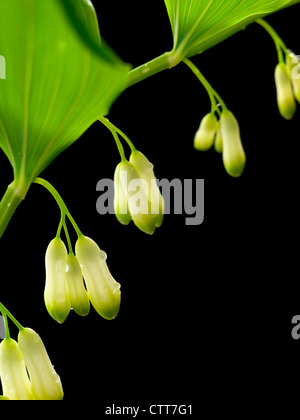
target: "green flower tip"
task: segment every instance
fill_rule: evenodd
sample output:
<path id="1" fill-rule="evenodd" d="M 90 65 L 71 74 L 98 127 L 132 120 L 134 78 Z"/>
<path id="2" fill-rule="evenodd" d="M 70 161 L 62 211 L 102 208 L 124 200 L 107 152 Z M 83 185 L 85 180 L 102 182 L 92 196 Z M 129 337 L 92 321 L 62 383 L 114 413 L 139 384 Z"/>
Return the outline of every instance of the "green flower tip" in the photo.
<path id="1" fill-rule="evenodd" d="M 114 206 L 116 217 L 121 223 L 127 225 L 132 220 L 137 227 L 144 232 L 151 235 L 155 232 L 155 229 L 161 226 L 164 216 L 164 200 L 158 187 L 152 164 L 149 161 L 141 152 L 135 150 L 130 157 L 130 161 L 122 161 L 116 168 L 114 178 L 115 191 Z"/>
<path id="2" fill-rule="evenodd" d="M 294 95 L 292 82 L 289 75 L 286 65 L 283 63 L 279 63 L 275 69 L 275 82 L 277 94 L 277 100 L 279 111 L 282 116 L 283 117 L 288 120 L 292 119 L 295 113 L 296 109 L 296 103 Z"/>
<path id="3" fill-rule="evenodd" d="M 78 237 L 76 244 L 76 255 L 80 264 L 87 289 L 88 296 L 95 310 L 104 318 L 110 320 L 115 318 L 119 312 L 121 299 L 120 284 L 115 281 L 109 270 L 106 262 L 107 256 L 105 252 L 101 250 L 97 244 L 91 239 L 85 236 Z"/>
<path id="4" fill-rule="evenodd" d="M 246 161 L 246 156 L 242 144 L 240 136 L 240 132 L 238 123 L 232 112 L 228 110 L 224 110 L 221 116 L 221 130 L 223 146 L 223 160 L 224 166 L 228 174 L 233 177 L 239 177 L 243 172 L 245 167 Z"/>
<path id="5" fill-rule="evenodd" d="M 196 133 L 194 139 L 194 148 L 199 151 L 207 151 L 213 146 L 215 137 L 218 129 L 218 123 L 216 115 L 214 113 L 210 113 L 205 115 L 200 124 L 199 128 Z"/>

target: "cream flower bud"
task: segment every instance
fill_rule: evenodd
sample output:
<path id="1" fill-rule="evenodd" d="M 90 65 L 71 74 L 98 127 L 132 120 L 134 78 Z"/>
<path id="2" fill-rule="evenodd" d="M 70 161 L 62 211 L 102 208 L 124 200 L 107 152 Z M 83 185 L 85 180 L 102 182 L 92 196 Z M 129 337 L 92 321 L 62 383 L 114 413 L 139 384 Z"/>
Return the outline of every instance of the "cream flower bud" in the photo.
<path id="1" fill-rule="evenodd" d="M 29 328 L 24 328 L 19 332 L 18 339 L 19 345 L 24 355 L 26 366 L 28 370 L 30 378 L 33 397 L 37 400 L 59 400 L 63 399 L 63 391 L 61 381 L 50 360 L 44 345 L 40 337 L 36 332 Z"/>
<path id="2" fill-rule="evenodd" d="M 51 241 L 46 252 L 46 282 L 44 296 L 46 307 L 50 315 L 59 323 L 63 323 L 69 314 L 71 306 L 69 298 L 69 294 L 67 282 L 65 274 L 66 270 L 66 266 L 67 250 L 62 240 L 57 237 Z"/>
<path id="3" fill-rule="evenodd" d="M 0 399 L 21 400 L 32 400 L 31 386 L 25 365 L 24 356 L 18 343 L 12 339 L 4 339 L 0 345 L 0 374 L 4 396 L 6 397 Z"/>
<path id="4" fill-rule="evenodd" d="M 132 152 L 130 157 L 130 161 L 138 173 L 140 178 L 146 181 L 148 196 L 148 200 L 151 206 L 151 214 L 154 219 L 155 225 L 156 227 L 160 227 L 163 221 L 164 215 L 164 200 L 157 184 L 157 181 L 153 169 L 154 167 L 145 156 L 144 154 L 137 150 Z"/>
<path id="5" fill-rule="evenodd" d="M 120 171 L 122 167 L 121 163 L 117 165 L 114 176 L 114 206 L 115 214 L 119 222 L 124 225 L 128 225 L 132 219 L 129 211 L 128 204 L 127 196 L 124 190 L 120 177 Z"/>
<path id="6" fill-rule="evenodd" d="M 223 162 L 226 170 L 228 174 L 234 177 L 239 177 L 242 173 L 244 169 L 246 161 L 245 153 L 241 142 L 239 126 L 237 121 L 233 114 L 228 110 L 224 110 L 221 116 L 221 127 L 223 143 Z"/>
<path id="7" fill-rule="evenodd" d="M 73 254 L 69 254 L 66 259 L 66 278 L 68 286 L 70 302 L 71 306 L 76 313 L 81 316 L 87 316 L 90 310 L 90 304 L 87 292 L 84 286 L 83 278 L 81 269 L 77 257 Z"/>
<path id="8" fill-rule="evenodd" d="M 202 151 L 206 151 L 210 149 L 213 145 L 215 136 L 218 128 L 218 122 L 215 113 L 210 113 L 203 117 L 198 130 L 195 135 L 194 140 L 194 146 L 196 150 Z"/>
<path id="9" fill-rule="evenodd" d="M 275 72 L 275 81 L 277 93 L 277 100 L 278 106 L 280 113 L 285 119 L 290 120 L 294 116 L 296 109 L 296 104 L 292 88 L 292 84 L 285 64 L 280 62 L 276 67 Z"/>
<path id="10" fill-rule="evenodd" d="M 293 87 L 294 95 L 297 101 L 300 103 L 300 58 L 291 51 L 288 51 L 288 53 L 286 56 L 286 64 L 288 73 Z"/>
<path id="11" fill-rule="evenodd" d="M 85 236 L 80 236 L 76 243 L 76 254 L 82 269 L 83 274 L 86 285 L 89 298 L 96 311 L 103 317 L 107 319 L 112 319 L 116 317 L 119 311 L 121 295 L 120 290 L 120 284 L 115 281 L 110 272 L 107 266 L 106 260 L 107 256 L 106 255 L 93 240 Z"/>
<path id="12" fill-rule="evenodd" d="M 223 149 L 223 142 L 222 135 L 221 124 L 219 120 L 218 125 L 218 127 L 214 143 L 214 147 L 217 153 L 222 153 Z"/>
<path id="13" fill-rule="evenodd" d="M 120 181 L 127 198 L 128 204 L 128 208 L 134 223 L 139 229 L 148 234 L 153 234 L 156 227 L 156 220 L 151 213 L 151 204 L 149 200 L 149 192 L 147 183 L 145 179 L 140 178 L 139 173 L 131 162 L 120 162 Z"/>

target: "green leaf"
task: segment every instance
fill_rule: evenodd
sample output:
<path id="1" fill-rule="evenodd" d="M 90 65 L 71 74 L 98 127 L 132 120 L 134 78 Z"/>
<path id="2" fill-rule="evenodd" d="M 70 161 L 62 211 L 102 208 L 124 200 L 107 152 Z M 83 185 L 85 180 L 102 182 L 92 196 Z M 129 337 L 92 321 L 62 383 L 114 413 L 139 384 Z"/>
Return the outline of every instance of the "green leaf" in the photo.
<path id="1" fill-rule="evenodd" d="M 202 52 L 215 45 L 242 29 L 259 18 L 272 13 L 278 10 L 300 2 L 300 0 L 197 0 L 165 0 L 166 5 L 172 28 L 174 41 L 173 53 L 174 61 L 180 61 L 185 57 L 189 57 Z"/>
<path id="2" fill-rule="evenodd" d="M 6 60 L 6 80 L 0 80 L 0 145 L 12 164 L 16 180 L 27 185 L 60 153 L 78 139 L 99 116 L 107 114 L 112 103 L 125 88 L 129 69 L 105 43 L 100 37 L 97 17 L 91 2 L 86 0 L 0 0 L 0 53 Z"/>

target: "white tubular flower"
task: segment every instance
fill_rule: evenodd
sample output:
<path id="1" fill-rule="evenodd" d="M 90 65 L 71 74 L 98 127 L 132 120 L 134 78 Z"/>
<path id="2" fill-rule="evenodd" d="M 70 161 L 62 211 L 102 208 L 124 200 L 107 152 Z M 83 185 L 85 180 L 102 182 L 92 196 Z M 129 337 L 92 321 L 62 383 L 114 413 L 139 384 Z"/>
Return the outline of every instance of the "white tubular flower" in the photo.
<path id="1" fill-rule="evenodd" d="M 129 211 L 128 204 L 127 195 L 123 187 L 120 177 L 120 171 L 122 168 L 122 162 L 117 165 L 114 176 L 114 206 L 115 214 L 119 222 L 124 225 L 128 225 L 132 219 Z"/>
<path id="2" fill-rule="evenodd" d="M 275 73 L 275 81 L 277 93 L 277 101 L 280 114 L 286 119 L 289 120 L 294 116 L 296 109 L 296 104 L 293 92 L 292 85 L 285 63 L 280 63 L 276 66 Z"/>
<path id="3" fill-rule="evenodd" d="M 300 102 L 300 58 L 291 51 L 288 51 L 288 53 L 286 56 L 286 63 L 287 69 L 290 79 L 292 83 L 294 95 L 299 104 Z"/>
<path id="4" fill-rule="evenodd" d="M 4 339 L 0 345 L 0 375 L 4 396 L 0 398 L 0 399 L 21 400 L 32 400 L 33 398 L 31 392 L 31 386 L 25 365 L 24 356 L 17 342 L 12 339 Z"/>
<path id="5" fill-rule="evenodd" d="M 226 170 L 228 174 L 234 177 L 239 177 L 242 173 L 244 169 L 246 161 L 245 153 L 241 142 L 239 126 L 237 121 L 232 112 L 226 109 L 223 112 L 221 116 L 221 127 L 223 143 L 223 162 Z"/>
<path id="6" fill-rule="evenodd" d="M 50 315 L 59 323 L 63 323 L 69 314 L 71 306 L 69 298 L 69 294 L 67 282 L 65 274 L 66 272 L 66 266 L 67 250 L 62 240 L 57 237 L 51 241 L 46 252 L 46 280 L 44 296 L 46 307 Z"/>
<path id="7" fill-rule="evenodd" d="M 132 220 L 137 227 L 144 232 L 150 234 L 154 233 L 156 226 L 156 220 L 151 213 L 151 203 L 149 200 L 149 192 L 147 183 L 145 179 L 140 178 L 139 173 L 131 162 L 126 161 L 120 163 L 119 175 L 120 183 L 127 199 L 128 207 Z"/>
<path id="8" fill-rule="evenodd" d="M 130 161 L 138 173 L 140 178 L 146 181 L 148 196 L 148 201 L 150 202 L 151 210 L 151 214 L 153 218 L 156 227 L 160 227 L 163 221 L 164 215 L 164 200 L 157 184 L 156 178 L 154 174 L 154 167 L 145 156 L 144 154 L 137 150 L 132 152 L 130 157 Z"/>
<path id="9" fill-rule="evenodd" d="M 96 311 L 103 317 L 110 320 L 116 317 L 119 311 L 121 295 L 120 288 L 120 284 L 115 281 L 110 272 L 107 266 L 106 260 L 107 256 L 106 255 L 93 240 L 85 236 L 80 236 L 76 243 L 76 254 L 82 269 L 83 274 L 86 285 L 89 298 Z"/>
<path id="10" fill-rule="evenodd" d="M 199 151 L 206 151 L 210 149 L 213 145 L 215 136 L 218 128 L 218 122 L 215 113 L 210 113 L 205 115 L 201 122 L 198 130 L 195 135 L 194 140 L 194 148 Z"/>
<path id="11" fill-rule="evenodd" d="M 50 360 L 44 345 L 40 337 L 36 332 L 29 328 L 24 328 L 19 332 L 18 339 L 20 348 L 24 355 L 25 362 L 29 373 L 31 384 L 31 389 L 34 399 L 39 400 L 63 400 L 63 391 L 61 381 Z"/>
<path id="12" fill-rule="evenodd" d="M 84 286 L 83 278 L 81 269 L 77 257 L 73 254 L 69 254 L 66 259 L 66 278 L 68 286 L 70 302 L 71 306 L 76 313 L 81 316 L 87 316 L 90 310 L 90 304 L 87 292 Z"/>

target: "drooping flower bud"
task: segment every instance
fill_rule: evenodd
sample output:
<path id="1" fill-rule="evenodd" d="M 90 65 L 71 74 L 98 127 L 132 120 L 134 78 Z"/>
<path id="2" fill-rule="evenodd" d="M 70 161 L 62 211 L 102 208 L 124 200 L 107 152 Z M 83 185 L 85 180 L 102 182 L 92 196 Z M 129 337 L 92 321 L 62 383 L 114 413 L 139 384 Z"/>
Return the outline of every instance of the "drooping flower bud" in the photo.
<path id="1" fill-rule="evenodd" d="M 296 104 L 293 92 L 292 85 L 285 63 L 280 63 L 276 66 L 275 73 L 275 81 L 277 93 L 277 100 L 278 106 L 280 113 L 285 119 L 290 120 L 294 116 L 296 109 Z"/>
<path id="2" fill-rule="evenodd" d="M 246 161 L 245 153 L 241 142 L 239 126 L 237 121 L 232 112 L 226 109 L 223 112 L 221 116 L 221 127 L 223 143 L 223 162 L 226 170 L 228 174 L 234 177 L 239 177 L 242 173 L 244 169 Z"/>
<path id="3" fill-rule="evenodd" d="M 36 400 L 59 400 L 63 399 L 63 391 L 61 381 L 50 360 L 44 345 L 40 337 L 36 332 L 29 328 L 24 328 L 19 332 L 18 339 L 20 348 L 24 355 L 25 362 L 29 373 L 31 384 L 31 389 L 33 396 Z"/>
<path id="4" fill-rule="evenodd" d="M 119 311 L 121 295 L 120 288 L 120 284 L 115 281 L 108 268 L 106 261 L 107 256 L 106 255 L 93 240 L 85 236 L 80 236 L 76 243 L 76 254 L 82 269 L 83 274 L 86 285 L 89 298 L 94 308 L 100 315 L 106 319 L 112 319 L 116 317 Z"/>
<path id="5" fill-rule="evenodd" d="M 149 200 L 149 196 L 148 185 L 145 179 L 140 178 L 139 173 L 131 162 L 120 162 L 120 170 L 119 175 L 121 184 L 124 192 L 127 198 L 129 212 L 135 225 L 144 232 L 150 234 L 154 233 L 156 226 L 156 220 L 151 213 L 151 204 Z"/>
<path id="6" fill-rule="evenodd" d="M 64 322 L 68 315 L 71 307 L 67 282 L 65 274 L 66 272 L 66 265 L 67 251 L 63 241 L 57 237 L 51 241 L 46 252 L 46 280 L 44 296 L 46 307 L 49 313 L 57 322 L 62 323 Z"/>
<path id="7" fill-rule="evenodd" d="M 300 58 L 291 51 L 288 51 L 288 53 L 286 56 L 286 63 L 287 69 L 290 79 L 292 83 L 294 95 L 297 101 L 300 103 Z"/>
<path id="8" fill-rule="evenodd" d="M 29 400 L 33 399 L 31 392 L 31 386 L 25 365 L 24 356 L 19 344 L 14 339 L 4 339 L 0 345 L 0 376 L 5 397 L 0 399 L 21 400 Z"/>
<path id="9" fill-rule="evenodd" d="M 66 278 L 68 286 L 70 302 L 71 306 L 76 313 L 81 316 L 87 316 L 90 310 L 90 303 L 87 292 L 84 286 L 83 278 L 81 269 L 77 257 L 73 254 L 69 254 L 66 259 Z"/>
<path id="10" fill-rule="evenodd" d="M 130 154 L 130 161 L 138 173 L 140 178 L 146 181 L 147 187 L 148 196 L 148 200 L 150 204 L 151 210 L 151 214 L 154 220 L 156 227 L 160 227 L 163 221 L 164 215 L 164 200 L 157 184 L 157 181 L 153 169 L 154 167 L 145 156 L 144 154 L 136 150 Z"/>
<path id="11" fill-rule="evenodd" d="M 117 165 L 114 176 L 114 206 L 115 214 L 119 222 L 124 225 L 128 225 L 132 219 L 129 211 L 128 204 L 127 195 L 123 187 L 120 177 L 120 171 L 122 167 L 122 163 Z"/>
<path id="12" fill-rule="evenodd" d="M 201 122 L 198 130 L 195 135 L 194 140 L 194 146 L 196 150 L 202 151 L 206 151 L 210 149 L 213 145 L 215 136 L 218 128 L 218 122 L 215 113 L 210 113 L 205 115 Z"/>
<path id="13" fill-rule="evenodd" d="M 219 120 L 218 124 L 218 128 L 216 134 L 216 135 L 214 143 L 214 147 L 217 153 L 222 153 L 223 149 L 223 144 L 222 135 L 221 124 Z"/>

